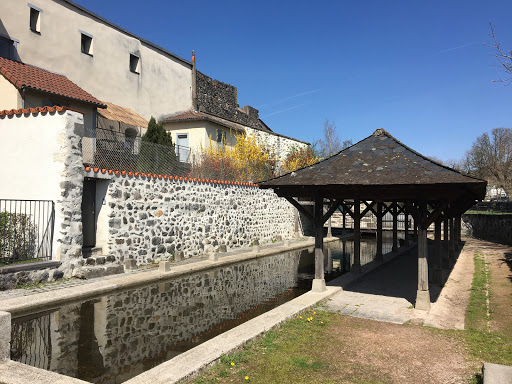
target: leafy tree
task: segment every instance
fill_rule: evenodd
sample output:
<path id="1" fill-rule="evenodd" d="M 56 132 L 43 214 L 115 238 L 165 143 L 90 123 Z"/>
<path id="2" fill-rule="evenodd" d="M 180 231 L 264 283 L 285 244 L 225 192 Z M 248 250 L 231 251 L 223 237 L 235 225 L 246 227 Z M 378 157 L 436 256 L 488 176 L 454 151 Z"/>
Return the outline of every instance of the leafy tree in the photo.
<path id="1" fill-rule="evenodd" d="M 286 156 L 283 163 L 283 169 L 287 172 L 291 172 L 311 165 L 316 163 L 322 159 L 316 157 L 311 147 L 301 147 L 293 146 L 289 152 Z"/>
<path id="2" fill-rule="evenodd" d="M 315 151 L 316 156 L 325 158 L 331 156 L 348 147 L 352 145 L 352 141 L 350 140 L 341 141 L 336 131 L 336 126 L 334 122 L 330 122 L 326 119 L 324 123 L 324 130 L 323 128 L 324 137 L 318 140 L 314 143 Z"/>
<path id="3" fill-rule="evenodd" d="M 177 170 L 177 166 L 175 147 L 172 141 L 171 134 L 164 129 L 162 124 L 157 123 L 153 116 L 151 118 L 146 132 L 141 139 L 141 144 L 138 156 L 137 167 L 138 172 L 164 174 L 176 174 Z"/>
<path id="4" fill-rule="evenodd" d="M 491 134 L 485 133 L 477 138 L 461 163 L 463 170 L 473 176 L 484 179 L 490 184 L 504 189 L 509 199 L 512 195 L 512 128 L 494 128 L 491 132 Z"/>
<path id="5" fill-rule="evenodd" d="M 153 116 L 151 117 L 147 129 L 146 133 L 141 137 L 142 141 L 173 147 L 173 144 L 171 134 L 163 128 L 163 124 L 157 123 Z"/>

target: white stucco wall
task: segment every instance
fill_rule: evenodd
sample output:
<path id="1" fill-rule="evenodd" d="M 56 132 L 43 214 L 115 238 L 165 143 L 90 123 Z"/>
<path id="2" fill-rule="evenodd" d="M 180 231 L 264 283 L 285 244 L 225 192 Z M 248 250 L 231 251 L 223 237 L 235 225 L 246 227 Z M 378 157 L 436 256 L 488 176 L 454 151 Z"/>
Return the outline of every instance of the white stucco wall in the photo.
<path id="1" fill-rule="evenodd" d="M 108 101 L 133 110 L 148 120 L 152 115 L 157 118 L 164 114 L 187 110 L 192 107 L 192 74 L 191 65 L 142 42 L 138 39 L 107 24 L 61 0 L 38 0 L 30 3 L 42 9 L 40 34 L 32 32 L 29 27 L 30 9 L 26 2 L 18 0 L 1 0 L 0 5 L 0 33 L 18 41 L 18 55 L 21 61 L 64 75 L 100 100 Z M 93 57 L 81 52 L 81 34 L 80 30 L 93 36 Z M 140 74 L 132 73 L 129 68 L 129 53 L 134 53 L 140 56 Z"/>
<path id="2" fill-rule="evenodd" d="M 63 111 L 5 116 L 0 116 L 0 154 L 3 165 L 0 169 L 0 199 L 39 200 L 50 200 L 55 202 L 55 227 L 52 258 L 63 262 L 63 269 L 67 269 L 71 257 L 81 253 L 81 212 L 80 208 L 83 179 L 83 169 L 81 153 L 79 147 L 80 136 L 83 130 L 83 115 L 73 111 Z"/>
<path id="3" fill-rule="evenodd" d="M 286 156 L 290 151 L 293 147 L 304 148 L 308 146 L 307 144 L 296 140 L 290 139 L 285 137 L 255 129 L 249 127 L 245 127 L 247 135 L 254 136 L 259 145 L 264 145 L 264 146 L 273 150 L 277 157 L 283 162 Z"/>
<path id="4" fill-rule="evenodd" d="M 0 110 L 7 110 L 21 108 L 21 98 L 19 93 L 17 89 L 4 77 L 0 74 Z"/>

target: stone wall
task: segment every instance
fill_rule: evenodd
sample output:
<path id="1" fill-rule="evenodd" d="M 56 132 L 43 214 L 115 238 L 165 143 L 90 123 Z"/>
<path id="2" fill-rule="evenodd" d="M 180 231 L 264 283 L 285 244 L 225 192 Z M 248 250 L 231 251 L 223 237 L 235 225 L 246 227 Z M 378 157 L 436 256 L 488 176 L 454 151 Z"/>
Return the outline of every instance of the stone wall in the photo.
<path id="1" fill-rule="evenodd" d="M 208 113 L 246 126 L 259 127 L 259 111 L 253 107 L 245 106 L 243 110 L 239 108 L 237 97 L 237 88 L 231 85 L 211 78 L 196 70 L 196 104 L 195 109 L 200 112 Z"/>
<path id="2" fill-rule="evenodd" d="M 270 190 L 261 190 L 256 187 L 240 185 L 135 176 L 121 175 L 114 176 L 109 185 L 106 200 L 109 211 L 108 220 L 109 255 L 113 255 L 119 262 L 127 258 L 135 258 L 138 264 L 152 263 L 162 259 L 172 259 L 177 251 L 183 251 L 185 258 L 202 255 L 210 251 L 215 251 L 222 244 L 228 249 L 247 247 L 257 238 L 261 243 L 271 242 L 277 236 L 284 238 L 292 237 L 294 229 L 294 210 L 293 206 Z"/>
<path id="3" fill-rule="evenodd" d="M 464 214 L 462 217 L 462 225 L 463 229 L 468 236 L 509 245 L 512 245 L 512 215 L 502 215 L 480 214 Z"/>

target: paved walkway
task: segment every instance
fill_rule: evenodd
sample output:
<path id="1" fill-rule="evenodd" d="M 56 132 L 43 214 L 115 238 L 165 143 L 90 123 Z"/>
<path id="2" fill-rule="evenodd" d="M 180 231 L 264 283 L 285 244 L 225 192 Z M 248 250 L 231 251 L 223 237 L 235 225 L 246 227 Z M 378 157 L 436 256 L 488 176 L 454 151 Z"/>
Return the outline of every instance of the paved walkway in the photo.
<path id="1" fill-rule="evenodd" d="M 391 254 L 385 256 L 389 261 L 379 266 L 374 270 L 363 277 L 360 281 L 344 287 L 344 290 L 333 296 L 329 302 L 325 305 L 326 309 L 346 315 L 380 321 L 402 324 L 409 321 L 421 323 L 427 318 L 428 312 L 414 309 L 417 291 L 417 248 L 414 247 L 393 258 Z M 429 285 L 433 315 L 429 317 L 439 323 L 446 323 L 446 312 L 435 310 L 440 300 L 445 306 L 445 301 L 439 299 L 447 296 L 441 296 L 441 286 Z M 469 282 L 473 273 L 465 266 L 457 269 L 469 275 Z M 456 310 L 464 314 L 467 303 Z M 430 322 L 430 326 L 437 326 Z M 448 291 L 446 287 L 442 292 Z M 449 271 L 445 271 L 447 276 Z M 464 261 L 468 258 L 464 257 Z"/>

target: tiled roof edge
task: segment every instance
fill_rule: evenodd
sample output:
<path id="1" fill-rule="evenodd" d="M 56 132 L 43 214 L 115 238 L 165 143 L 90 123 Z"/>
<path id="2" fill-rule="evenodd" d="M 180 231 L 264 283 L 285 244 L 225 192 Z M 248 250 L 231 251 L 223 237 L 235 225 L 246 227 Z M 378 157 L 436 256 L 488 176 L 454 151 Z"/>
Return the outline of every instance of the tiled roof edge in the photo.
<path id="1" fill-rule="evenodd" d="M 172 181 L 172 180 L 214 184 L 234 185 L 252 187 L 258 187 L 258 184 L 229 181 L 217 180 L 195 178 L 183 177 L 168 175 L 134 172 L 124 171 L 120 171 L 109 169 L 104 169 L 89 167 L 85 167 L 85 172 L 88 172 L 106 174 L 118 176 L 145 177 L 149 179 L 162 179 Z"/>
<path id="2" fill-rule="evenodd" d="M 90 104 L 103 109 L 107 108 L 108 107 L 104 104 L 98 99 L 99 103 L 82 99 L 77 98 L 64 95 L 59 93 L 48 91 L 38 88 L 28 86 L 24 85 L 19 86 L 15 84 L 16 88 L 23 88 L 27 89 L 31 91 L 40 92 L 42 93 L 54 95 L 63 98 L 76 101 L 77 102 L 86 104 Z M 91 96 L 95 98 L 95 97 L 90 94 Z M 79 87 L 80 88 L 83 90 L 83 88 Z M 84 91 L 88 93 L 88 92 L 84 90 Z"/>
<path id="3" fill-rule="evenodd" d="M 0 110 L 0 117 L 8 116 L 12 116 L 14 115 L 18 116 L 30 114 L 36 115 L 40 113 L 44 113 L 51 112 L 49 113 L 60 112 L 71 111 L 79 113 L 83 115 L 83 112 L 72 108 L 66 107 L 60 107 L 58 106 L 50 107 L 46 107 L 26 108 L 22 109 Z"/>

